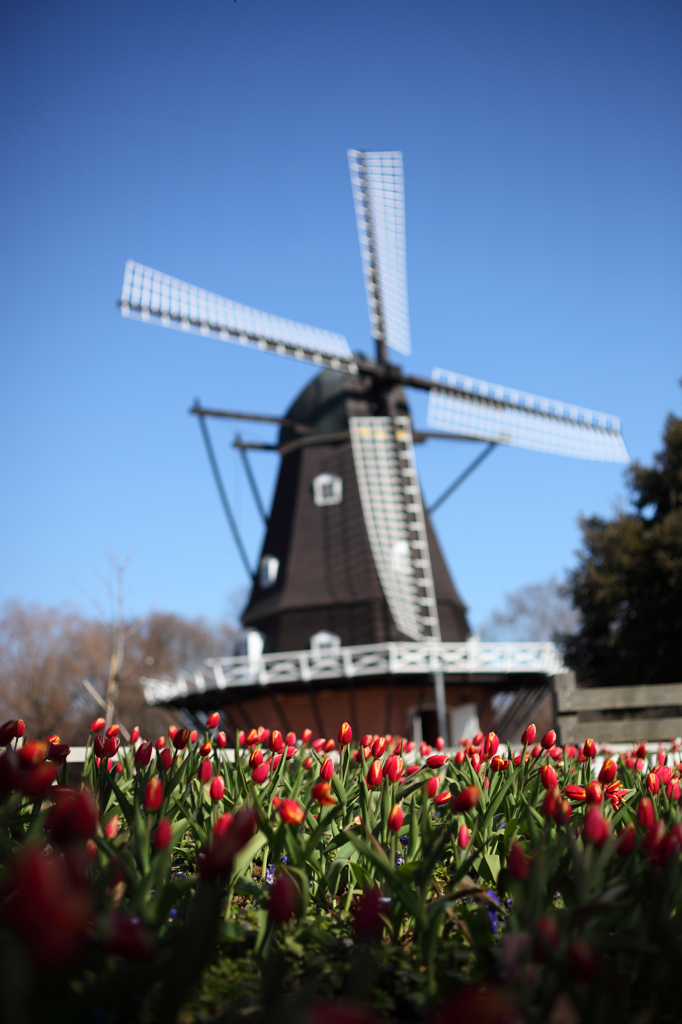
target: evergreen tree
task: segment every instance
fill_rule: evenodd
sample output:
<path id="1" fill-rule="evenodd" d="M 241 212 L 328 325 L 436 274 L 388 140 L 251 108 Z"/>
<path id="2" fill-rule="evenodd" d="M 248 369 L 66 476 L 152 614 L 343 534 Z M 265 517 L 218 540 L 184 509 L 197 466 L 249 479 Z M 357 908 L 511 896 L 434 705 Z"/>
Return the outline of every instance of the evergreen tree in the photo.
<path id="1" fill-rule="evenodd" d="M 562 643 L 566 664 L 577 672 L 579 680 L 596 685 L 631 685 L 645 683 L 682 682 L 682 419 L 670 414 L 663 431 L 663 449 L 656 455 L 651 469 L 634 462 L 627 473 L 632 509 L 609 520 L 593 517 L 582 520 L 583 543 L 577 568 L 569 575 L 568 590 L 581 616 L 581 628 L 573 635 L 563 636 Z"/>

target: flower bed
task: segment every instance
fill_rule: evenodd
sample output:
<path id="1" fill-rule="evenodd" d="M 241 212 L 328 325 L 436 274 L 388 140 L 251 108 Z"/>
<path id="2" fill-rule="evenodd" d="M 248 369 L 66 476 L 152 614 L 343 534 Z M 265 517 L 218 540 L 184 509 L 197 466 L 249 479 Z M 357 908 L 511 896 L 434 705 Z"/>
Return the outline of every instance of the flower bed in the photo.
<path id="1" fill-rule="evenodd" d="M 145 744 L 134 730 L 132 747 L 120 747 L 117 727 L 95 721 L 80 788 L 66 787 L 66 748 L 57 737 L 20 743 L 22 722 L 0 727 L 0 832 L 2 875 L 0 962 L 3 1002 L 13 1020 L 116 1021 L 280 1020 L 298 1022 L 431 1021 L 474 1019 L 480 1023 L 680 1020 L 682 853 L 679 770 L 672 754 L 638 748 L 616 762 L 607 757 L 594 778 L 595 743 L 559 749 L 551 732 L 537 744 L 533 725 L 525 731 L 523 751 L 509 761 L 494 734 L 476 736 L 452 754 L 388 737 L 366 736 L 356 745 L 346 722 L 334 741 L 258 729 L 242 736 L 232 761 L 214 714 L 203 737 L 184 728 Z"/>

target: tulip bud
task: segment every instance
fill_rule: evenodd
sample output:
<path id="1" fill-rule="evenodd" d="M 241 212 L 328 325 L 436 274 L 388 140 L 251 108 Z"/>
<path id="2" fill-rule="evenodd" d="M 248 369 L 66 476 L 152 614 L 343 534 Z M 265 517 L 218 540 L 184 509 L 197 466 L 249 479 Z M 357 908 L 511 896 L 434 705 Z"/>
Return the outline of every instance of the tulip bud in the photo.
<path id="1" fill-rule="evenodd" d="M 305 770 L 309 770 L 312 768 L 313 764 L 313 758 L 309 756 L 304 760 L 303 765 L 303 766 Z"/>
<path id="2" fill-rule="evenodd" d="M 444 750 L 445 744 L 443 737 L 438 736 L 435 743 L 436 749 L 438 752 L 442 752 Z"/>
<path id="3" fill-rule="evenodd" d="M 436 794 L 438 790 L 439 784 L 439 779 L 434 776 L 427 781 L 424 786 L 424 791 L 429 798 L 433 798 Z"/>
<path id="4" fill-rule="evenodd" d="M 222 800 L 225 792 L 225 785 L 223 777 L 219 775 L 212 779 L 210 787 L 210 793 L 211 799 L 215 802 Z"/>
<path id="5" fill-rule="evenodd" d="M 326 742 L 326 738 L 318 738 L 313 741 L 312 746 L 315 751 L 320 752 L 324 747 Z"/>
<path id="6" fill-rule="evenodd" d="M 303 743 L 306 744 L 310 742 L 312 738 L 312 730 L 308 728 L 303 730 L 301 738 Z"/>
<path id="7" fill-rule="evenodd" d="M 662 785 L 667 785 L 672 778 L 673 772 L 669 766 L 664 765 L 657 768 L 655 774 L 657 774 L 660 780 Z"/>
<path id="8" fill-rule="evenodd" d="M 609 821 L 603 817 L 602 813 L 599 807 L 595 806 L 591 806 L 586 813 L 583 831 L 583 841 L 591 843 L 597 847 L 601 847 L 609 839 L 611 831 L 611 826 Z"/>
<path id="9" fill-rule="evenodd" d="M 219 724 L 220 720 L 220 713 L 216 711 L 209 715 L 206 721 L 206 729 L 212 729 L 216 728 Z"/>
<path id="10" fill-rule="evenodd" d="M 669 800 L 679 801 L 682 791 L 679 781 L 675 780 L 671 780 L 666 787 L 666 794 Z"/>
<path id="11" fill-rule="evenodd" d="M 215 739 L 216 745 L 219 749 L 223 749 L 227 747 L 227 737 L 225 731 L 219 731 L 216 735 Z"/>
<path id="12" fill-rule="evenodd" d="M 100 759 L 104 757 L 106 752 L 108 741 L 102 736 L 96 736 L 93 744 L 93 748 L 95 756 Z"/>
<path id="13" fill-rule="evenodd" d="M 284 740 L 280 731 L 275 729 L 270 734 L 268 741 L 268 748 L 274 753 L 280 752 L 284 746 Z"/>
<path id="14" fill-rule="evenodd" d="M 139 740 L 140 736 L 140 730 L 139 726 L 134 726 L 131 732 L 130 740 L 133 745 Z"/>
<path id="15" fill-rule="evenodd" d="M 249 747 L 253 746 L 259 742 L 259 736 L 257 728 L 251 728 L 247 734 L 245 740 L 245 745 L 249 746 Z"/>
<path id="16" fill-rule="evenodd" d="M 163 736 L 158 736 L 157 740 L 155 745 L 157 750 L 161 750 L 165 747 L 166 743 L 166 738 Z"/>
<path id="17" fill-rule="evenodd" d="M 646 786 L 648 791 L 655 796 L 659 792 L 660 786 L 660 779 L 657 775 L 653 773 L 649 773 L 647 776 Z"/>
<path id="18" fill-rule="evenodd" d="M 548 818 L 555 818 L 561 799 L 558 787 L 553 788 L 555 789 L 548 789 L 545 794 L 543 801 L 542 808 L 543 815 Z"/>
<path id="19" fill-rule="evenodd" d="M 615 779 L 617 772 L 617 767 L 614 761 L 610 759 L 606 759 L 598 775 L 598 780 L 604 785 L 608 785 Z"/>
<path id="20" fill-rule="evenodd" d="M 336 745 L 334 740 L 329 738 L 324 745 L 324 752 L 328 753 L 334 750 Z"/>
<path id="21" fill-rule="evenodd" d="M 100 717 L 97 718 L 91 723 L 90 730 L 93 733 L 97 733 L 101 732 L 104 727 L 106 723 L 104 718 Z"/>
<path id="22" fill-rule="evenodd" d="M 149 765 L 153 748 L 151 742 L 143 742 L 134 754 L 134 763 L 140 767 L 145 767 Z"/>
<path id="23" fill-rule="evenodd" d="M 474 753 L 471 757 L 471 764 L 474 771 L 478 774 L 481 764 L 481 758 L 478 753 Z"/>
<path id="24" fill-rule="evenodd" d="M 200 746 L 198 753 L 203 758 L 207 757 L 211 752 L 212 748 L 212 744 L 210 740 Z"/>
<path id="25" fill-rule="evenodd" d="M 460 766 L 464 762 L 466 755 L 464 751 L 460 749 L 455 753 L 454 761 L 456 766 Z"/>
<path id="26" fill-rule="evenodd" d="M 120 746 L 120 741 L 119 736 L 115 735 L 107 739 L 106 743 L 105 756 L 112 757 L 117 753 Z"/>
<path id="27" fill-rule="evenodd" d="M 533 724 L 531 724 L 526 727 L 521 737 L 521 742 L 525 745 L 529 745 L 533 743 L 535 739 L 536 735 L 536 726 Z"/>
<path id="28" fill-rule="evenodd" d="M 109 839 L 114 839 L 118 833 L 120 824 L 120 820 L 117 815 L 113 815 L 108 821 L 104 827 L 105 836 Z"/>
<path id="29" fill-rule="evenodd" d="M 298 910 L 300 899 L 298 890 L 294 881 L 288 873 L 283 872 L 277 875 L 269 890 L 268 913 L 269 920 L 276 924 L 282 924 L 289 920 Z"/>
<path id="30" fill-rule="evenodd" d="M 404 819 L 404 814 L 400 804 L 395 804 L 389 813 L 387 825 L 389 830 L 393 832 L 398 832 L 402 827 Z"/>
<path id="31" fill-rule="evenodd" d="M 194 744 L 198 738 L 198 734 L 197 730 L 192 730 L 190 733 L 189 739 L 190 743 Z"/>
<path id="32" fill-rule="evenodd" d="M 588 804 L 601 804 L 603 800 L 603 789 L 601 784 L 597 781 L 593 780 L 586 786 L 586 800 Z"/>
<path id="33" fill-rule="evenodd" d="M 386 775 L 391 783 L 396 783 L 402 776 L 404 768 L 404 763 L 401 757 L 393 755 L 392 757 L 388 759 L 386 766 Z"/>
<path id="34" fill-rule="evenodd" d="M 484 754 L 486 758 L 489 758 L 496 754 L 499 744 L 499 738 L 494 732 L 490 732 L 486 737 L 484 745 Z"/>
<path id="35" fill-rule="evenodd" d="M 541 747 L 546 750 L 548 750 L 555 745 L 556 741 L 556 732 L 553 730 L 551 730 L 545 734 L 541 741 Z"/>
<path id="36" fill-rule="evenodd" d="M 373 760 L 369 767 L 368 773 L 366 777 L 366 783 L 369 788 L 376 788 L 381 785 L 383 777 L 383 772 L 381 764 L 379 760 Z"/>
<path id="37" fill-rule="evenodd" d="M 278 811 L 283 822 L 289 825 L 299 826 L 305 818 L 305 811 L 295 799 L 284 799 L 278 807 Z"/>
<path id="38" fill-rule="evenodd" d="M 541 783 L 544 789 L 549 791 L 554 789 L 558 783 L 558 777 L 554 768 L 550 765 L 547 765 L 540 769 L 539 775 Z"/>
<path id="39" fill-rule="evenodd" d="M 175 725 L 168 726 L 167 732 L 169 739 L 173 740 L 179 728 Z"/>
<path id="40" fill-rule="evenodd" d="M 352 729 L 348 722 L 344 722 L 339 729 L 338 739 L 339 745 L 347 745 L 351 743 L 352 739 Z"/>
<path id="41" fill-rule="evenodd" d="M 206 759 L 201 764 L 198 775 L 202 783 L 206 784 L 211 780 L 213 773 L 213 768 L 210 760 Z"/>
<path id="42" fill-rule="evenodd" d="M 437 794 L 434 798 L 434 804 L 439 807 L 443 806 L 451 802 L 452 798 L 452 793 L 448 790 Z"/>
<path id="43" fill-rule="evenodd" d="M 257 784 L 261 784 L 267 779 L 270 769 L 269 762 L 264 762 L 257 766 L 252 773 L 252 781 Z"/>
<path id="44" fill-rule="evenodd" d="M 252 771 L 254 769 L 263 763 L 264 758 L 263 754 L 261 750 L 256 748 L 252 750 L 249 759 L 249 767 Z"/>
<path id="45" fill-rule="evenodd" d="M 338 801 L 331 796 L 331 787 L 329 783 L 323 781 L 317 783 L 312 786 L 310 792 L 311 798 L 322 806 L 330 806 L 335 805 Z"/>
<path id="46" fill-rule="evenodd" d="M 186 748 L 190 739 L 190 730 L 186 728 L 183 728 L 176 731 L 175 735 L 172 738 L 173 744 L 176 750 L 182 750 Z"/>
<path id="47" fill-rule="evenodd" d="M 153 843 L 154 847 L 157 851 L 161 851 L 167 848 L 170 843 L 172 836 L 172 827 L 170 821 L 166 818 L 162 818 L 158 823 L 154 834 Z"/>
<path id="48" fill-rule="evenodd" d="M 449 759 L 447 754 L 441 753 L 437 753 L 428 757 L 426 763 L 429 768 L 436 769 L 440 768 L 447 763 Z"/>
<path id="49" fill-rule="evenodd" d="M 537 935 L 533 947 L 533 955 L 535 960 L 543 963 L 547 961 L 549 953 L 557 948 L 560 942 L 561 936 L 559 924 L 554 914 L 545 914 L 538 918 L 535 926 Z"/>
<path id="50" fill-rule="evenodd" d="M 329 782 L 334 774 L 334 765 L 331 759 L 325 757 L 320 767 L 320 778 L 324 781 Z"/>
<path id="51" fill-rule="evenodd" d="M 160 752 L 159 757 L 165 771 L 169 771 L 172 764 L 173 758 L 173 754 L 170 748 L 165 748 Z"/>
<path id="52" fill-rule="evenodd" d="M 286 760 L 290 760 L 297 755 L 298 751 L 296 746 L 291 745 L 286 747 Z"/>
<path id="53" fill-rule="evenodd" d="M 473 739 L 473 745 L 478 747 L 482 745 L 484 741 L 484 734 L 480 731 L 476 733 Z"/>
<path id="54" fill-rule="evenodd" d="M 660 849 L 665 841 L 667 833 L 665 822 L 659 819 L 652 824 L 644 837 L 642 844 L 642 849 L 649 853 L 657 853 Z"/>
<path id="55" fill-rule="evenodd" d="M 457 844 L 460 849 L 466 849 L 470 842 L 470 833 L 469 829 L 465 823 L 464 823 L 459 827 Z"/>
<path id="56" fill-rule="evenodd" d="M 455 813 L 462 813 L 470 810 L 479 803 L 480 797 L 480 791 L 477 785 L 469 785 L 454 797 L 452 809 Z"/>
<path id="57" fill-rule="evenodd" d="M 361 742 L 361 746 L 366 747 L 371 747 L 373 741 L 373 737 L 370 733 L 363 736 Z"/>
<path id="58" fill-rule="evenodd" d="M 586 788 L 578 785 L 567 785 L 565 788 L 565 793 L 568 798 L 580 802 L 585 802 L 587 798 Z"/>
<path id="59" fill-rule="evenodd" d="M 152 812 L 158 810 L 162 803 L 164 794 L 163 790 L 163 786 L 158 776 L 153 776 L 149 780 L 145 789 L 143 803 L 145 810 Z"/>
<path id="60" fill-rule="evenodd" d="M 378 758 L 382 757 L 385 752 L 386 748 L 386 741 L 384 737 L 378 737 L 372 744 L 371 753 L 374 758 Z"/>
<path id="61" fill-rule="evenodd" d="M 17 750 L 17 754 L 22 766 L 35 766 L 45 761 L 49 750 L 49 743 L 38 740 L 30 740 Z"/>
<path id="62" fill-rule="evenodd" d="M 529 876 L 530 868 L 529 861 L 520 843 L 512 842 L 507 859 L 507 869 L 512 878 L 522 880 Z"/>
<path id="63" fill-rule="evenodd" d="M 499 772 L 504 771 L 508 769 L 510 763 L 508 759 L 505 759 L 498 755 L 495 755 L 491 760 L 491 769 L 495 772 Z"/>
<path id="64" fill-rule="evenodd" d="M 629 823 L 617 833 L 617 851 L 619 855 L 624 856 L 628 855 L 635 846 L 636 832 L 633 823 Z"/>
<path id="65" fill-rule="evenodd" d="M 113 737 L 117 737 L 120 731 L 120 725 L 115 723 L 106 729 L 105 736 L 108 738 Z"/>

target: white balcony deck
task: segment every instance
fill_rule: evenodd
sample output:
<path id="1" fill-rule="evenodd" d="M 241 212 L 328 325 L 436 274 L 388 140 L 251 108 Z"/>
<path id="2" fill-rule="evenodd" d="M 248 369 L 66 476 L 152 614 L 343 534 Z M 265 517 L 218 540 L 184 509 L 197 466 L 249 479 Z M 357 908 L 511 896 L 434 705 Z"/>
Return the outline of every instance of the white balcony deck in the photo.
<path id="1" fill-rule="evenodd" d="M 148 705 L 161 704 L 214 690 L 343 679 L 353 679 L 382 675 L 415 675 L 436 673 L 472 675 L 529 673 L 549 677 L 565 672 L 561 656 L 552 642 L 481 642 L 475 637 L 464 642 L 392 642 L 363 646 L 341 647 L 323 652 L 308 650 L 265 654 L 256 659 L 245 655 L 208 659 L 195 669 L 194 674 L 184 673 L 173 679 L 144 678 L 140 680 Z"/>

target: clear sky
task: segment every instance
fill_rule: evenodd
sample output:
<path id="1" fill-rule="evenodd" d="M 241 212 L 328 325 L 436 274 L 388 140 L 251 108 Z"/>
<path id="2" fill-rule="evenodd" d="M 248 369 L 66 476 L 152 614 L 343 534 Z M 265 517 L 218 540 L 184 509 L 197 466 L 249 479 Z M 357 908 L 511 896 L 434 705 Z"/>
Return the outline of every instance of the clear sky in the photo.
<path id="1" fill-rule="evenodd" d="M 196 421 L 186 412 L 195 396 L 207 405 L 281 415 L 315 371 L 284 359 L 123 319 L 115 308 L 127 257 L 257 308 L 346 334 L 352 347 L 370 350 L 369 327 L 345 150 L 401 149 L 405 165 L 409 293 L 413 350 L 404 368 L 427 375 L 436 366 L 619 415 L 630 454 L 646 462 L 657 448 L 665 414 L 682 406 L 680 221 L 682 8 L 678 2 L 406 2 L 390 0 L 94 3 L 61 1 L 3 5 L 0 27 L 0 175 L 2 288 L 0 598 L 86 605 L 76 582 L 93 589 L 92 569 L 106 570 L 107 552 L 131 553 L 131 612 L 164 609 L 219 617 L 246 579 L 217 500 Z M 581 514 L 609 514 L 625 494 L 622 467 L 499 448 L 433 519 L 474 626 L 512 590 L 573 565 Z M 271 428 L 213 423 L 211 428 L 230 497 L 254 563 L 263 532 L 232 442 L 237 428 L 249 440 L 275 440 Z M 476 445 L 435 441 L 417 449 L 426 503 L 434 499 L 477 452 Z M 278 456 L 264 452 L 253 459 L 263 494 L 272 495 Z M 426 397 L 414 394 L 415 425 L 425 426 Z"/>

